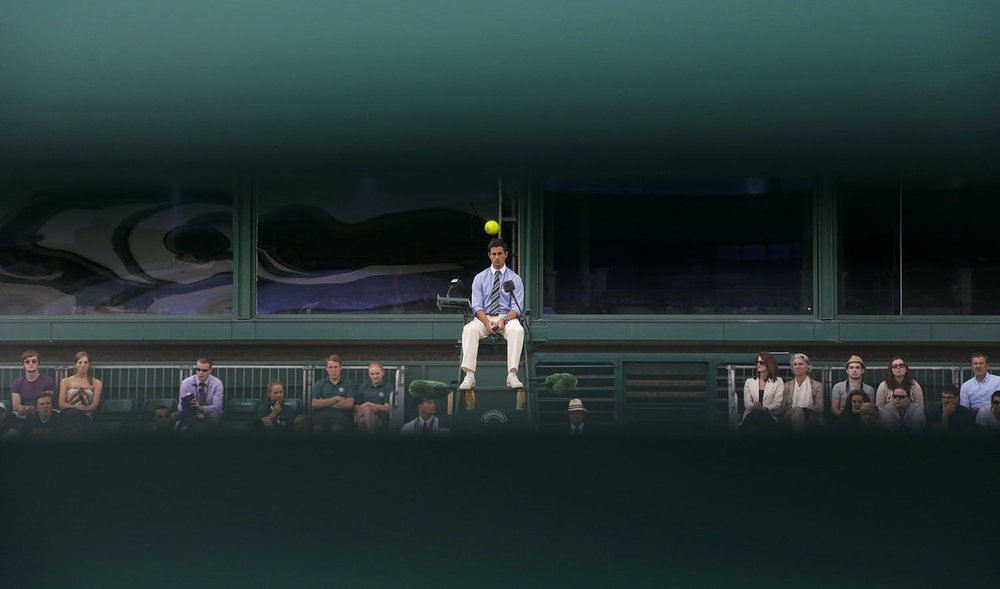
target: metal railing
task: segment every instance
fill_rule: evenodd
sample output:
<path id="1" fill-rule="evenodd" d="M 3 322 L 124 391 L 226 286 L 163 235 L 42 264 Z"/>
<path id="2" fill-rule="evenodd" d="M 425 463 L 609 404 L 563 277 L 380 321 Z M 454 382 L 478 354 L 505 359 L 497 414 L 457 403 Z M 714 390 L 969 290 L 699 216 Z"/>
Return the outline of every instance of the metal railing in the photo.
<path id="1" fill-rule="evenodd" d="M 958 389 L 964 381 L 972 377 L 971 367 L 924 365 L 920 366 L 910 365 L 911 376 L 920 384 L 924 394 L 924 403 L 939 401 L 940 397 L 940 389 L 949 383 Z M 744 407 L 742 398 L 743 384 L 746 379 L 756 377 L 756 365 L 730 365 L 725 366 L 727 373 L 729 405 L 729 425 L 735 428 L 739 423 Z M 847 380 L 846 371 L 842 365 L 825 365 L 813 364 L 809 375 L 823 384 L 825 409 L 829 413 L 830 393 L 834 384 Z M 861 380 L 876 389 L 883 380 L 884 374 L 883 364 L 871 364 L 867 369 Z M 779 366 L 779 376 L 786 382 L 793 377 L 789 366 Z"/>

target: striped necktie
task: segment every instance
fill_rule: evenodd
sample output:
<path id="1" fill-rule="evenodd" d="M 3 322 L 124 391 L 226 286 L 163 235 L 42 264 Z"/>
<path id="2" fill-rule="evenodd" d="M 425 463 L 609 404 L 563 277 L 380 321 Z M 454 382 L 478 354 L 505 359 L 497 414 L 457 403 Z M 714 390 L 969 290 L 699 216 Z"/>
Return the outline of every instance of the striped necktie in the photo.
<path id="1" fill-rule="evenodd" d="M 500 280 L 501 272 L 496 269 L 491 291 L 487 313 L 488 316 L 493 316 L 499 314 L 500 302 Z"/>

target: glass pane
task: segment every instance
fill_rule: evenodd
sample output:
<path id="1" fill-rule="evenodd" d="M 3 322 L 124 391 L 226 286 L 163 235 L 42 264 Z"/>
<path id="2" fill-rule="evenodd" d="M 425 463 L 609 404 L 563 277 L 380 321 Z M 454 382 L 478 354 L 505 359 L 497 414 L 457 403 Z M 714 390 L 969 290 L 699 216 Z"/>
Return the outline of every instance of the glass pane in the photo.
<path id="1" fill-rule="evenodd" d="M 838 190 L 838 223 L 839 313 L 865 315 L 895 315 L 899 313 L 899 185 L 897 181 L 859 183 L 843 185 Z"/>
<path id="2" fill-rule="evenodd" d="M 173 180 L 143 178 L 120 182 L 9 180 L 3 182 L 0 203 L 0 315 L 55 315 L 107 313 L 210 315 L 231 313 L 233 297 L 232 259 L 233 183 L 214 180 Z"/>
<path id="3" fill-rule="evenodd" d="M 1000 182 L 980 179 L 954 178 L 945 181 L 934 182 L 914 179 L 904 181 L 903 203 L 903 310 L 906 315 L 1000 315 L 1000 242 L 996 228 L 1000 213 Z"/>
<path id="4" fill-rule="evenodd" d="M 593 177 L 575 176 L 546 179 L 544 304 L 546 313 L 579 314 L 802 314 L 812 313 L 812 183 L 788 179 L 766 178 L 690 178 L 630 175 Z"/>
<path id="5" fill-rule="evenodd" d="M 353 312 L 376 313 L 436 313 L 436 296 L 446 294 L 450 280 L 460 277 L 468 287 L 473 276 L 488 265 L 486 247 L 490 236 L 484 232 L 484 222 L 498 217 L 497 175 L 460 176 L 394 175 L 385 174 L 361 177 L 294 178 L 269 176 L 260 180 L 258 272 L 258 314 L 292 314 Z M 453 294 L 467 296 L 467 289 Z M 509 239 L 507 225 L 503 236 Z"/>

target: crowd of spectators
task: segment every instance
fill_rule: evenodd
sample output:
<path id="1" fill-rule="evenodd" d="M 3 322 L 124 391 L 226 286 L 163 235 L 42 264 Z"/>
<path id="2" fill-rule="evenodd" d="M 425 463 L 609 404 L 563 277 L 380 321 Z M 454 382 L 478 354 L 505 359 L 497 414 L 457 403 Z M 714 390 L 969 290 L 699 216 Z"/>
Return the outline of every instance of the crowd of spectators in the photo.
<path id="1" fill-rule="evenodd" d="M 989 359 L 984 353 L 976 353 L 971 356 L 972 377 L 963 383 L 959 389 L 948 383 L 940 388 L 940 402 L 926 404 L 923 388 L 913 377 L 905 360 L 897 356 L 891 360 L 876 390 L 862 381 L 867 368 L 861 356 L 852 355 L 844 365 L 847 378 L 832 387 L 829 412 L 825 412 L 823 384 L 809 376 L 811 365 L 807 355 L 799 353 L 790 355 L 791 380 L 784 382 L 780 376 L 776 359 L 768 352 L 761 352 L 756 359 L 757 376 L 749 378 L 744 383 L 743 399 L 745 410 L 739 426 L 740 431 L 756 433 L 822 431 L 874 431 L 919 433 L 924 431 L 966 433 L 977 430 L 1000 431 L 1000 377 L 989 373 Z"/>
<path id="2" fill-rule="evenodd" d="M 786 382 L 781 378 L 775 356 L 765 351 L 756 356 L 756 376 L 745 380 L 743 395 L 744 411 L 738 431 L 763 433 L 852 432 L 950 432 L 1000 431 L 1000 377 L 989 373 L 989 358 L 980 352 L 971 356 L 972 377 L 957 387 L 949 383 L 939 388 L 939 402 L 925 403 L 924 391 L 901 356 L 892 358 L 876 388 L 863 381 L 867 368 L 862 357 L 852 354 L 844 365 L 846 379 L 833 385 L 827 406 L 823 384 L 810 376 L 812 366 L 806 354 L 791 354 L 789 361 L 792 377 Z M 331 354 L 325 361 L 325 375 L 314 383 L 307 407 L 286 398 L 284 384 L 274 378 L 267 383 L 246 431 L 298 434 L 397 433 L 390 425 L 390 396 L 393 390 L 385 380 L 385 367 L 379 362 L 370 362 L 364 381 L 357 383 L 343 377 L 341 357 Z M 10 406 L 0 401 L 0 439 L 70 437 L 86 432 L 99 417 L 103 383 L 90 373 L 90 357 L 85 351 L 76 354 L 73 373 L 59 382 L 40 371 L 40 356 L 30 349 L 22 355 L 23 375 L 12 381 Z M 197 360 L 192 375 L 180 381 L 175 405 L 159 404 L 132 431 L 150 435 L 186 435 L 220 430 L 224 410 L 225 384 L 213 374 L 213 360 L 204 357 Z M 447 433 L 436 416 L 436 402 L 432 399 L 417 399 L 417 416 L 397 431 L 404 434 Z M 587 410 L 580 399 L 572 399 L 568 408 L 569 434 L 581 435 Z"/>

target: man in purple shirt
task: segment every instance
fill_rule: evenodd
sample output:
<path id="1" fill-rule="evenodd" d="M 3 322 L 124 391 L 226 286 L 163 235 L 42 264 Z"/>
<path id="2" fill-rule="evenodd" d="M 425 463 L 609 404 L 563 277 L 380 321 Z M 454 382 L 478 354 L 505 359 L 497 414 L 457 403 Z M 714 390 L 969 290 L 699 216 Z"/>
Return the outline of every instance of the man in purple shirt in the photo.
<path id="1" fill-rule="evenodd" d="M 12 393 L 11 397 L 13 414 L 22 419 L 35 412 L 37 399 L 44 392 L 52 392 L 56 391 L 54 377 L 41 374 L 39 370 L 39 355 L 37 351 L 27 350 L 22 355 L 22 364 L 24 368 L 24 376 L 19 377 L 12 382 L 11 387 Z"/>
<path id="2" fill-rule="evenodd" d="M 204 357 L 197 360 L 195 368 L 195 374 L 185 379 L 181 382 L 177 407 L 183 427 L 197 429 L 218 425 L 221 420 L 223 412 L 224 386 L 220 379 L 211 374 L 213 366 L 209 358 Z"/>
<path id="3" fill-rule="evenodd" d="M 471 291 L 471 304 L 475 318 L 465 325 L 462 336 L 462 353 L 461 368 L 466 374 L 459 388 L 463 390 L 473 389 L 476 385 L 475 372 L 477 365 L 479 340 L 495 333 L 503 335 L 507 342 L 507 356 L 508 372 L 506 381 L 508 388 L 520 388 L 524 385 L 516 378 L 524 339 L 524 330 L 518 319 L 523 308 L 524 287 L 521 278 L 504 264 L 508 255 L 506 243 L 502 239 L 494 238 L 489 242 L 488 251 L 491 266 L 475 276 Z M 505 292 L 504 284 L 509 282 L 513 292 Z"/>

